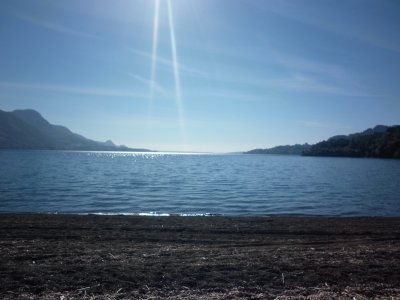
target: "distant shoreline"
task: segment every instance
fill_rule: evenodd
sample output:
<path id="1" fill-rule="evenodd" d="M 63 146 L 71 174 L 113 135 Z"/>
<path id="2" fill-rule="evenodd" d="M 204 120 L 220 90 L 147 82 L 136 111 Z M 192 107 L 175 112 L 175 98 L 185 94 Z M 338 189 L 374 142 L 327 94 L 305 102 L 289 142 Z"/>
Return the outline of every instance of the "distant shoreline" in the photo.
<path id="1" fill-rule="evenodd" d="M 10 299 L 25 297 L 34 299 L 98 297 L 115 299 L 119 298 L 162 299 L 249 299 L 272 299 L 280 296 L 353 299 L 363 298 L 400 297 L 400 274 L 396 268 L 400 263 L 400 217 L 356 217 L 349 218 L 325 217 L 160 217 L 38 214 L 0 214 L 0 262 L 2 275 L 0 279 L 0 297 Z"/>

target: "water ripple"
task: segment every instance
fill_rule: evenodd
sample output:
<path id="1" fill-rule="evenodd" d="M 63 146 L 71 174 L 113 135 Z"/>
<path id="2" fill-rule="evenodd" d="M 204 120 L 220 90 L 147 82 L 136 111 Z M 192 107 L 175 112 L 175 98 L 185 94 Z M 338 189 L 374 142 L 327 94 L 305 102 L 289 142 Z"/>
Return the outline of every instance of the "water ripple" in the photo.
<path id="1" fill-rule="evenodd" d="M 273 215 L 278 214 L 335 215 L 346 216 L 373 215 L 400 216 L 400 160 L 329 158 L 318 158 L 294 156 L 254 155 L 201 155 L 157 153 L 92 152 L 44 151 L 0 151 L 0 212 L 59 212 L 70 213 L 169 214 L 203 215 L 212 214 L 235 215 Z"/>

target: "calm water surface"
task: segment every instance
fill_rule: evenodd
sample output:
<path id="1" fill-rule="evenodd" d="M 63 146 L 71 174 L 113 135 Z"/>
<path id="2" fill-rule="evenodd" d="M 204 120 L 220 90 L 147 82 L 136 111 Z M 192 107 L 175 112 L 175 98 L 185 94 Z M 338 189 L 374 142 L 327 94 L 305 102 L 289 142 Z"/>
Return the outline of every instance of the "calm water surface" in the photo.
<path id="1" fill-rule="evenodd" d="M 265 155 L 199 155 L 142 153 L 32 151 L 0 151 L 0 212 L 103 213 L 212 214 L 235 215 L 262 215 L 291 214 L 356 216 L 360 215 L 389 216 L 400 216 L 400 160 L 337 158 Z"/>

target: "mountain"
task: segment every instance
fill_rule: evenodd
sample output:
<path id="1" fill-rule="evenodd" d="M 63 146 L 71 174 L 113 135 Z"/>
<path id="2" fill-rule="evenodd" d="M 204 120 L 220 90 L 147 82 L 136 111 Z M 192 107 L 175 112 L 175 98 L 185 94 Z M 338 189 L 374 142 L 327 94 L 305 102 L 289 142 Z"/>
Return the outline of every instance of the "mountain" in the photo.
<path id="1" fill-rule="evenodd" d="M 309 149 L 304 151 L 302 155 L 309 156 L 332 156 L 355 157 L 365 157 L 388 158 L 400 158 L 400 126 L 397 125 L 389 127 L 387 126 L 380 125 L 366 130 L 360 133 L 351 134 L 346 136 L 335 136 L 314 145 Z"/>
<path id="2" fill-rule="evenodd" d="M 149 151 L 145 149 L 133 149 L 123 146 L 116 146 L 112 141 L 100 142 L 88 139 L 78 134 L 74 133 L 64 126 L 52 125 L 36 111 L 28 109 L 26 110 L 16 110 L 12 112 L 7 112 L 0 110 L 0 149 L 31 149 L 54 150 L 112 151 Z"/>
<path id="3" fill-rule="evenodd" d="M 308 143 L 302 144 L 304 145 L 298 144 L 294 145 L 278 146 L 272 148 L 262 149 L 255 149 L 244 153 L 246 154 L 273 154 L 294 155 L 300 155 L 311 147 Z"/>
<path id="4" fill-rule="evenodd" d="M 47 149 L 50 142 L 40 131 L 33 127 L 29 125 L 25 122 L 12 113 L 6 112 L 0 110 L 0 148 L 2 149 L 6 148 L 23 149 Z"/>

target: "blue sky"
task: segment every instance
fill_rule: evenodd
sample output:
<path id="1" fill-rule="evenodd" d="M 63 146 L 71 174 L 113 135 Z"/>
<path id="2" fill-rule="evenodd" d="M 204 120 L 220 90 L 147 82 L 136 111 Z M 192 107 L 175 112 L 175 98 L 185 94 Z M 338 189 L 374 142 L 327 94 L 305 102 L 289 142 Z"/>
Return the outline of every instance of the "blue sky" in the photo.
<path id="1" fill-rule="evenodd" d="M 313 1 L 215 0 L 159 0 L 157 35 L 155 29 L 156 0 L 59 0 L 2 0 L 0 6 L 0 109 L 8 111 L 25 108 L 36 109 L 53 124 L 61 124 L 91 139 L 102 140 L 112 139 L 115 143 L 158 150 L 195 151 L 240 151 L 285 144 L 314 143 L 334 135 L 356 132 L 378 124 L 392 125 L 400 123 L 400 2 L 380 0 Z"/>

